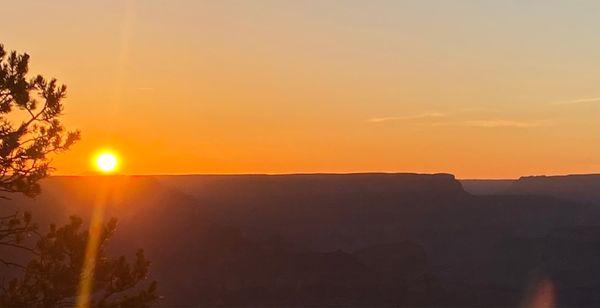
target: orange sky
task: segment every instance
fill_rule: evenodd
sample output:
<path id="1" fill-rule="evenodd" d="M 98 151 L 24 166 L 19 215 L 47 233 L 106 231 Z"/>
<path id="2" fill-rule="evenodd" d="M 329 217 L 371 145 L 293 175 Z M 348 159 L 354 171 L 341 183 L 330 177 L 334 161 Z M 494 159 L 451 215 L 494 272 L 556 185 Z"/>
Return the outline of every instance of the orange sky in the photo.
<path id="1" fill-rule="evenodd" d="M 600 3 L 596 1 L 496 1 L 351 1 L 113 1 L 14 1 L 8 4 L 11 12 L 28 12 L 25 20 L 23 14 L 8 14 L 0 20 L 1 40 L 7 48 L 29 53 L 32 57 L 31 72 L 56 77 L 69 87 L 64 119 L 68 127 L 81 129 L 83 139 L 69 152 L 53 158 L 58 174 L 81 174 L 90 171 L 90 158 L 98 148 L 110 147 L 123 156 L 122 172 L 133 174 L 338 172 L 386 171 L 391 172 L 450 172 L 462 178 L 499 178 L 526 175 L 600 172 L 600 41 L 596 38 L 600 23 Z"/>

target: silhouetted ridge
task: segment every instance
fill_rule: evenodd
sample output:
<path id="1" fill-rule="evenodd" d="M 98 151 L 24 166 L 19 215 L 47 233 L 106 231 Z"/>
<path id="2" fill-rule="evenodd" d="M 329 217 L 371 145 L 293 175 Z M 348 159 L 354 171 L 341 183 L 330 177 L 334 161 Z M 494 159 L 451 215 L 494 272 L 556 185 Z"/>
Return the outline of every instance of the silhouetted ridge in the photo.
<path id="1" fill-rule="evenodd" d="M 540 195 L 551 196 L 579 202 L 591 202 L 595 203 L 600 202 L 600 174 L 586 174 L 584 175 L 548 176 L 530 176 L 522 177 L 511 185 L 508 191 L 509 194 L 530 195 Z"/>
<path id="2" fill-rule="evenodd" d="M 276 197 L 280 195 L 290 196 L 311 194 L 316 195 L 365 194 L 418 194 L 431 196 L 458 195 L 466 193 L 452 174 L 423 174 L 401 173 L 357 173 L 355 174 L 302 174 L 280 175 L 198 175 L 176 176 L 156 176 L 160 181 L 194 196 L 205 197 L 215 194 L 221 195 L 228 190 L 235 190 L 236 197 L 254 197 L 266 194 Z"/>

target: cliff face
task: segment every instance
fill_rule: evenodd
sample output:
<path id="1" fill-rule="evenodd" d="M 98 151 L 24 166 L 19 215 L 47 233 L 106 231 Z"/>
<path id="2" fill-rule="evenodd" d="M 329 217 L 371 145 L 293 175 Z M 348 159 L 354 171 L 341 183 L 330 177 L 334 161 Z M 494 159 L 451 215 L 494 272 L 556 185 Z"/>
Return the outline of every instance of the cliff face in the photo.
<path id="1" fill-rule="evenodd" d="M 204 215 L 217 221 L 239 226 L 252 238 L 264 238 L 276 233 L 300 246 L 320 250 L 339 249 L 352 250 L 383 241 L 394 242 L 405 238 L 411 232 L 430 223 L 426 216 L 437 208 L 449 209 L 471 198 L 453 176 L 448 174 L 398 174 L 369 173 L 365 174 L 319 174 L 273 175 L 205 176 L 192 176 L 156 177 L 159 182 L 193 196 L 206 211 Z"/>
<path id="2" fill-rule="evenodd" d="M 281 175 L 200 175 L 178 176 L 156 176 L 157 180 L 166 185 L 175 188 L 195 197 L 206 198 L 217 197 L 221 198 L 242 197 L 259 197 L 263 196 L 275 197 L 282 196 L 289 197 L 308 194 L 318 196 L 349 194 L 357 195 L 386 194 L 415 194 L 432 196 L 459 196 L 465 194 L 461 184 L 450 174 L 422 174 L 400 173 L 359 173 L 355 174 L 303 174 Z"/>
<path id="3" fill-rule="evenodd" d="M 474 195 L 499 195 L 506 194 L 511 186 L 516 180 L 485 180 L 487 179 L 479 180 L 459 180 L 465 190 L 470 193 Z"/>
<path id="4" fill-rule="evenodd" d="M 509 194 L 530 195 L 542 195 L 555 197 L 579 202 L 594 203 L 600 202 L 600 174 L 591 174 L 587 175 L 548 176 L 534 176 L 522 177 L 511 185 L 508 191 Z"/>

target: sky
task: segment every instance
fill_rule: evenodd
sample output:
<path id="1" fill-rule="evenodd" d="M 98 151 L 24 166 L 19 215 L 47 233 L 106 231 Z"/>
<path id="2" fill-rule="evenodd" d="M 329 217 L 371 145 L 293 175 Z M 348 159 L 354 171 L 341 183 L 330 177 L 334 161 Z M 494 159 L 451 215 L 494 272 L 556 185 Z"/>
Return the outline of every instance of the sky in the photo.
<path id="1" fill-rule="evenodd" d="M 600 172 L 600 1 L 487 1 L 483 0 L 395 1 L 322 0 L 190 1 L 167 0 L 45 1 L 13 1 L 3 5 L 5 13 L 0 21 L 0 41 L 8 49 L 31 54 L 31 73 L 57 78 L 69 87 L 63 119 L 68 128 L 81 130 L 83 139 L 68 152 L 52 157 L 57 174 L 85 174 L 91 170 L 90 159 L 100 148 L 111 148 L 122 156 L 122 173 L 135 174 L 365 172 L 453 173 L 460 178 L 513 178 L 525 175 L 583 173 Z"/>

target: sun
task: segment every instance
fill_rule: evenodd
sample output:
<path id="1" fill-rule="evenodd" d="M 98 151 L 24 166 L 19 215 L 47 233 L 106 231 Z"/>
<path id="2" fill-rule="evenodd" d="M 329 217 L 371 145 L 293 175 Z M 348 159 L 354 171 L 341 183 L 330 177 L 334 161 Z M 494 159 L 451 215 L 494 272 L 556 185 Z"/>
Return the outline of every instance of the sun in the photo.
<path id="1" fill-rule="evenodd" d="M 96 156 L 95 161 L 95 165 L 98 170 L 103 173 L 112 173 L 116 171 L 118 167 L 119 163 L 118 156 L 114 153 L 109 151 L 102 151 Z"/>

